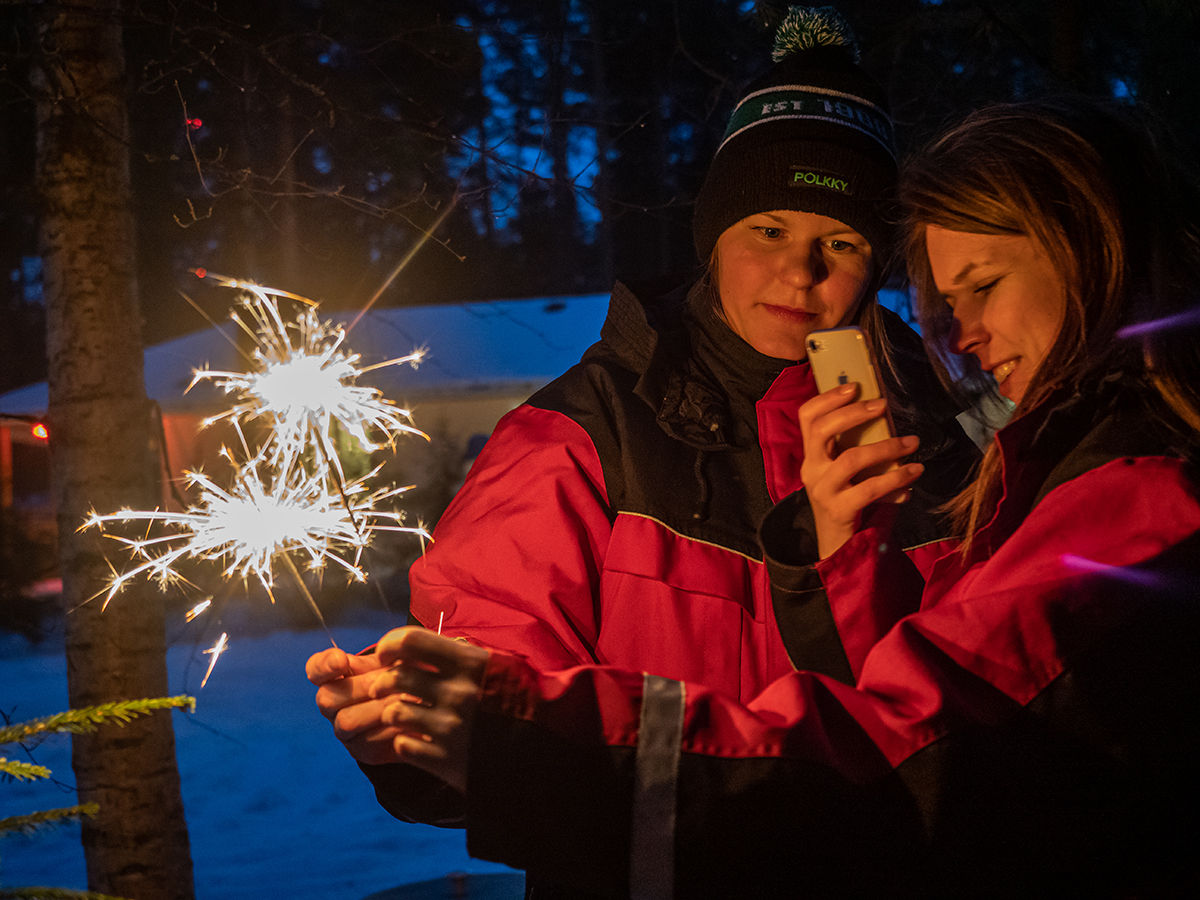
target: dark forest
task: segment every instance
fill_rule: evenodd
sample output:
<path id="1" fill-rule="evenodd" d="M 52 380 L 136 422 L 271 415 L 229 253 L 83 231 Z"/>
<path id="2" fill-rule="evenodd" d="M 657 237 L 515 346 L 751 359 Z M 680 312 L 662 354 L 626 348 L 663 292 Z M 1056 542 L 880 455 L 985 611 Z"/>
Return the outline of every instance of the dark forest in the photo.
<path id="1" fill-rule="evenodd" d="M 738 88 L 767 64 L 770 31 L 786 4 L 723 1 L 685 2 L 414 0 L 409 2 L 289 0 L 233 5 L 175 0 L 142 0 L 124 5 L 141 329 L 146 344 L 205 326 L 201 315 L 179 297 L 183 289 L 216 318 L 224 301 L 188 283 L 194 265 L 287 288 L 321 300 L 327 310 L 356 308 L 381 289 L 400 260 L 452 205 L 433 236 L 380 297 L 380 304 L 399 305 L 605 290 L 615 277 L 632 281 L 685 277 L 695 266 L 689 228 L 691 205 Z M 943 122 L 984 102 L 1070 90 L 1142 102 L 1167 123 L 1187 154 L 1200 147 L 1200 85 L 1194 48 L 1200 12 L 1189 0 L 1011 0 L 846 0 L 838 5 L 858 32 L 865 65 L 888 87 L 903 151 L 916 147 Z M 40 55 L 55 53 L 34 36 L 31 3 L 0 5 L 0 269 L 6 276 L 0 289 L 0 390 L 46 377 L 35 194 L 35 90 L 28 77 Z"/>

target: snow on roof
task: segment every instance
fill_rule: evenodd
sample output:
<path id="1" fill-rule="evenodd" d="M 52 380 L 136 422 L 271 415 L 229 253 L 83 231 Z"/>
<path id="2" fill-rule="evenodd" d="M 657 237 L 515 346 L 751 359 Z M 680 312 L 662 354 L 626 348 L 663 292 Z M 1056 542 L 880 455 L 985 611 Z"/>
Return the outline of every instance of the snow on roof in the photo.
<path id="1" fill-rule="evenodd" d="M 607 293 L 368 310 L 350 331 L 345 345 L 362 356 L 361 365 L 387 361 L 423 347 L 428 350 L 419 367 L 388 366 L 367 374 L 360 382 L 379 388 L 389 398 L 403 404 L 412 399 L 476 392 L 533 392 L 577 362 L 585 350 L 598 339 L 607 309 Z M 205 382 L 185 393 L 196 369 L 244 371 L 246 366 L 235 345 L 237 328 L 227 321 L 221 325 L 148 347 L 143 358 L 147 393 L 167 413 L 218 411 L 227 405 L 220 390 Z M 12 415 L 43 415 L 47 409 L 48 391 L 45 381 L 0 394 L 0 413 Z M 330 316 L 348 326 L 355 313 Z"/>
<path id="2" fill-rule="evenodd" d="M 0 395 L 0 415 L 17 416 L 41 416 L 45 414 L 48 401 L 48 387 L 46 382 L 41 382 L 10 391 Z"/>

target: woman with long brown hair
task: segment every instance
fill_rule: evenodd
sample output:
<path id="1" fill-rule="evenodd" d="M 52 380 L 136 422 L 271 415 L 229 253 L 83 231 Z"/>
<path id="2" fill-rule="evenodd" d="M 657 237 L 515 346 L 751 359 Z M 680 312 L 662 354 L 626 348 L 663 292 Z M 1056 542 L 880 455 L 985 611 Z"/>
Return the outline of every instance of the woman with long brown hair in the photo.
<path id="1" fill-rule="evenodd" d="M 930 256 L 929 229 L 993 236 L 1026 236 L 1041 246 L 1064 282 L 1062 325 L 1040 365 L 1016 378 L 1021 390 L 998 378 L 998 390 L 1014 402 L 1014 419 L 1047 403 L 1055 392 L 1120 376 L 1132 390 L 1136 383 L 1164 408 L 1160 420 L 1186 432 L 1200 429 L 1195 388 L 1196 333 L 1179 314 L 1197 310 L 1197 289 L 1200 285 L 1200 234 L 1196 229 L 1196 188 L 1153 155 L 1154 145 L 1133 139 L 1138 133 L 1115 112 L 1050 102 L 1039 105 L 996 106 L 972 115 L 908 168 L 904 199 L 909 215 L 906 256 L 928 344 L 945 374 L 954 363 L 955 316 L 938 287 Z M 999 487 L 998 446 L 993 443 L 975 484 L 959 498 L 955 508 L 968 536 L 981 525 Z M 981 356 L 969 350 L 965 358 L 970 378 L 979 377 Z"/>

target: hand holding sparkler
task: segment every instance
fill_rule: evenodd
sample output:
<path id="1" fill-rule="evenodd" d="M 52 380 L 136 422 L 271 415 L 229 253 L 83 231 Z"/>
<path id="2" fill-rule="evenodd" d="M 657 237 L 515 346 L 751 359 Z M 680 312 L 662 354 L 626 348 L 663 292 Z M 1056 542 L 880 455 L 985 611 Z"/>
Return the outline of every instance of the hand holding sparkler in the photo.
<path id="1" fill-rule="evenodd" d="M 467 758 L 472 718 L 488 654 L 485 650 L 412 626 L 390 630 L 380 641 L 373 654 L 350 655 L 335 647 L 312 655 L 305 666 L 308 679 L 318 687 L 316 698 L 319 710 L 333 725 L 335 734 L 357 761 L 370 765 L 407 762 L 421 768 L 460 791 L 465 790 Z"/>
<path id="2" fill-rule="evenodd" d="M 374 680 L 368 691 L 373 702 L 383 702 L 380 723 L 397 731 L 392 741 L 395 759 L 418 766 L 461 792 L 466 790 L 468 757 L 473 717 L 480 693 L 488 652 L 465 642 L 443 637 L 417 626 L 390 630 L 378 643 L 375 654 L 383 669 L 369 676 Z"/>
<path id="3" fill-rule="evenodd" d="M 383 666 L 375 653 L 352 655 L 338 648 L 330 648 L 312 655 L 306 663 L 306 676 L 317 687 L 316 702 L 321 713 L 332 723 L 335 734 L 355 760 L 368 765 L 378 765 L 401 762 L 394 748 L 394 740 L 400 733 L 396 727 L 382 723 L 382 713 L 394 698 L 374 696 L 372 689 Z"/>

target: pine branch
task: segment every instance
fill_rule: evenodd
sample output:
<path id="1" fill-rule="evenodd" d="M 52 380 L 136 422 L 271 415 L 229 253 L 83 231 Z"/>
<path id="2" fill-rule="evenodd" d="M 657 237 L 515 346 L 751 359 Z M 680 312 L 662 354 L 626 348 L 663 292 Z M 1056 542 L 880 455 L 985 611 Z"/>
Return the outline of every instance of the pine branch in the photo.
<path id="1" fill-rule="evenodd" d="M 184 708 L 194 712 L 196 700 L 188 695 L 112 702 L 68 711 L 40 719 L 0 727 L 0 745 L 19 742 L 36 735 L 51 733 L 90 733 L 107 724 L 125 725 L 134 719 L 159 709 Z M 87 803 L 69 807 L 42 811 L 0 819 L 0 837 L 8 832 L 30 833 L 42 828 L 61 824 L 97 815 L 99 804 Z M 108 895 L 92 892 L 40 886 L 16 888 L 0 888 L 0 900 L 122 900 Z M 0 773 L 19 779 L 45 778 L 51 774 L 49 768 L 0 757 Z"/>
<path id="2" fill-rule="evenodd" d="M 158 709 L 169 708 L 185 708 L 193 712 L 195 708 L 195 698 L 188 696 L 177 696 L 112 702 L 68 711 L 43 718 L 0 728 L 0 745 L 21 741 L 36 734 L 49 733 L 92 733 L 102 724 L 127 724 L 134 719 Z"/>
<path id="3" fill-rule="evenodd" d="M 29 834 L 41 828 L 62 824 L 93 816 L 98 812 L 99 806 L 93 802 L 69 807 L 40 811 L 28 814 L 0 819 L 0 834 L 7 832 L 18 832 L 24 834 Z"/>
<path id="4" fill-rule="evenodd" d="M 33 780 L 39 778 L 48 778 L 51 774 L 51 770 L 43 766 L 0 757 L 0 772 L 22 781 Z"/>

